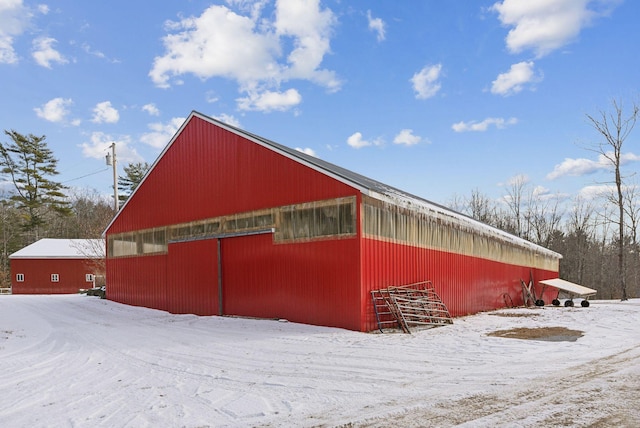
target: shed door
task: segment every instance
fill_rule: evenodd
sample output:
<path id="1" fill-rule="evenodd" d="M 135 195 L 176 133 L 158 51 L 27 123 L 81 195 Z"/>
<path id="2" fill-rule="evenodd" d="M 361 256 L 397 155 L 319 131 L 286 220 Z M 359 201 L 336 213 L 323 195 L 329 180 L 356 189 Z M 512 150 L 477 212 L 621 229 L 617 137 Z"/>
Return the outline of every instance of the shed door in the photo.
<path id="1" fill-rule="evenodd" d="M 167 279 L 167 308 L 170 313 L 192 313 L 198 315 L 218 315 L 218 254 L 217 239 L 208 239 L 192 241 L 169 243 L 168 248 Z"/>

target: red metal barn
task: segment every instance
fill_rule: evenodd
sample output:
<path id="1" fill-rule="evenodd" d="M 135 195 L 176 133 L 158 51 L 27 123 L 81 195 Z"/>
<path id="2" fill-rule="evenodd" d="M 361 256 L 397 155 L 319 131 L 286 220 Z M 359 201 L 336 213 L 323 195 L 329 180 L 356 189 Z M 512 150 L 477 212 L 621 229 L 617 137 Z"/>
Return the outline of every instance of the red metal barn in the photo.
<path id="1" fill-rule="evenodd" d="M 10 255 L 10 265 L 12 289 L 12 294 L 63 294 L 78 293 L 79 289 L 87 289 L 93 286 L 95 278 L 95 260 L 105 256 L 98 252 L 104 253 L 104 240 L 72 239 L 42 239 Z"/>
<path id="2" fill-rule="evenodd" d="M 107 229 L 107 299 L 179 313 L 283 318 L 297 322 L 367 331 L 377 328 L 370 291 L 430 279 L 454 317 L 505 306 L 507 296 L 516 304 L 523 302 L 520 280 L 528 281 L 532 274 L 535 281 L 557 277 L 560 255 L 430 202 L 195 112 L 191 114 L 157 159 L 146 176 Z"/>

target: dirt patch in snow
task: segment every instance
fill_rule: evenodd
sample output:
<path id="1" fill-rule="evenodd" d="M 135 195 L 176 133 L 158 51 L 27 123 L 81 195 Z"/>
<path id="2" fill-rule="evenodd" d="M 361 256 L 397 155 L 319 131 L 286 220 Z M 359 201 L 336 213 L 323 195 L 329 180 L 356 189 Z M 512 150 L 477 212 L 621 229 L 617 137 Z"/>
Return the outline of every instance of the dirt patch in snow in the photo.
<path id="1" fill-rule="evenodd" d="M 507 330 L 499 330 L 489 333 L 487 336 L 519 339 L 532 340 L 557 341 L 575 341 L 583 336 L 583 332 L 578 330 L 573 330 L 563 327 L 541 327 L 539 328 L 515 328 Z"/>

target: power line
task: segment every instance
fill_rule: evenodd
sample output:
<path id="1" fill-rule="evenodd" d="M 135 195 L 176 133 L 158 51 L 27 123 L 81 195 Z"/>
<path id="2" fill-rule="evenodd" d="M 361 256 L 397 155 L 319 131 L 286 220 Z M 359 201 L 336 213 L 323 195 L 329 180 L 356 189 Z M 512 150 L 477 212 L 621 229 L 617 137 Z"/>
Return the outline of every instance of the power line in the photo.
<path id="1" fill-rule="evenodd" d="M 101 173 L 102 172 L 109 170 L 109 168 L 105 168 L 88 174 L 71 179 L 67 180 L 61 183 L 66 183 L 84 178 Z"/>

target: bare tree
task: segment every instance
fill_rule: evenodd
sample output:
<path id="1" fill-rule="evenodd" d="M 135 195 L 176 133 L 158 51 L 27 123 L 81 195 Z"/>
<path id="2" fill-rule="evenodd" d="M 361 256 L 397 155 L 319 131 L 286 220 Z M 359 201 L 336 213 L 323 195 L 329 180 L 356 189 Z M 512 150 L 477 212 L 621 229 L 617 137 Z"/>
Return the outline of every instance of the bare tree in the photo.
<path id="1" fill-rule="evenodd" d="M 454 194 L 447 203 L 446 206 L 450 209 L 457 212 L 467 214 L 467 207 L 466 198 L 457 194 Z"/>
<path id="2" fill-rule="evenodd" d="M 489 197 L 481 193 L 479 189 L 475 188 L 472 192 L 468 205 L 470 214 L 473 218 L 490 225 L 495 225 L 496 209 L 497 211 L 496 204 Z"/>
<path id="3" fill-rule="evenodd" d="M 448 207 L 484 223 L 501 229 L 510 230 L 503 225 L 511 223 L 502 219 L 509 217 L 500 211 L 497 202 L 481 192 L 478 188 L 474 188 L 471 193 L 470 197 L 465 197 L 456 195 L 448 202 Z"/>
<path id="4" fill-rule="evenodd" d="M 628 220 L 627 228 L 629 229 L 629 233 L 628 244 L 629 248 L 628 253 L 631 259 L 626 262 L 632 262 L 627 264 L 627 271 L 631 266 L 631 271 L 629 276 L 632 280 L 633 288 L 637 288 L 640 275 L 640 244 L 638 241 L 638 229 L 640 226 L 640 200 L 638 196 L 639 189 L 637 184 L 625 186 L 625 213 Z"/>
<path id="5" fill-rule="evenodd" d="M 549 247 L 551 239 L 555 231 L 559 229 L 563 214 L 560 208 L 560 196 L 543 196 L 535 192 L 531 192 L 528 205 L 526 209 L 527 230 L 531 230 L 531 239 L 536 243 L 545 247 Z"/>
<path id="6" fill-rule="evenodd" d="M 85 191 L 73 194 L 71 202 L 75 216 L 74 226 L 78 233 L 78 237 L 85 238 L 89 238 L 78 249 L 87 259 L 90 267 L 97 277 L 98 284 L 104 278 L 106 267 L 106 247 L 104 242 L 101 238 L 102 234 L 113 217 L 114 214 L 108 200 L 94 192 Z"/>
<path id="7" fill-rule="evenodd" d="M 104 280 L 106 276 L 106 247 L 103 239 L 88 239 L 75 241 L 74 245 L 77 251 L 86 259 L 85 264 L 95 275 L 94 282 L 95 280 L 95 285 L 100 286 L 105 285 Z"/>
<path id="8" fill-rule="evenodd" d="M 635 126 L 639 112 L 638 106 L 634 103 L 631 109 L 631 113 L 625 116 L 622 103 L 614 99 L 612 102 L 613 112 L 600 111 L 598 116 L 587 115 L 590 124 L 604 140 L 596 145 L 595 151 L 613 167 L 616 190 L 615 201 L 617 206 L 618 218 L 616 222 L 618 226 L 618 282 L 621 292 L 621 300 L 628 300 L 627 294 L 624 250 L 625 238 L 625 218 L 623 184 L 623 177 L 621 173 L 621 167 L 623 159 L 622 154 L 623 144 Z"/>
<path id="9" fill-rule="evenodd" d="M 637 185 L 632 185 L 626 186 L 624 196 L 624 208 L 625 214 L 628 220 L 627 225 L 630 235 L 630 242 L 634 247 L 638 245 L 638 228 L 640 225 L 640 202 L 638 195 L 639 190 Z"/>
<path id="10" fill-rule="evenodd" d="M 109 200 L 99 194 L 94 190 L 81 190 L 73 193 L 70 198 L 70 202 L 74 215 L 74 219 L 71 223 L 80 238 L 100 238 L 109 223 L 113 218 L 114 214 Z"/>
<path id="11" fill-rule="evenodd" d="M 507 193 L 504 198 L 512 218 L 512 230 L 507 230 L 523 238 L 528 238 L 528 231 L 525 231 L 523 227 L 524 213 L 525 208 L 523 199 L 525 196 L 525 191 L 528 184 L 528 178 L 524 175 L 517 175 L 510 180 L 509 185 L 507 189 Z"/>
<path id="12" fill-rule="evenodd" d="M 566 224 L 568 244 L 564 260 L 565 266 L 569 272 L 569 279 L 581 284 L 585 284 L 587 265 L 587 261 L 591 252 L 596 251 L 598 247 L 591 245 L 595 240 L 595 230 L 596 226 L 594 216 L 595 211 L 593 205 L 580 197 L 576 197 L 574 201 L 572 209 L 568 217 Z M 593 282 L 593 277 L 589 282 Z"/>

